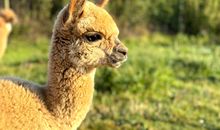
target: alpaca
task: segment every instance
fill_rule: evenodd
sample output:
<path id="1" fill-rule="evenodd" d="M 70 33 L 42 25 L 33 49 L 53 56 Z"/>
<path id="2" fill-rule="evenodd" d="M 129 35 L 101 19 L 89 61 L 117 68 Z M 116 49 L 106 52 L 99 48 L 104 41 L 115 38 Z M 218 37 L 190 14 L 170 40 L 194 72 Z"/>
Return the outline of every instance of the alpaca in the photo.
<path id="1" fill-rule="evenodd" d="M 9 35 L 12 30 L 12 24 L 16 23 L 17 21 L 17 17 L 14 12 L 13 10 L 9 9 L 1 9 L 0 12 L 0 58 L 2 57 L 6 49 Z"/>
<path id="2" fill-rule="evenodd" d="M 128 49 L 125 46 L 118 38 L 119 32 L 117 26 L 112 18 L 103 7 L 107 2 L 104 0 L 96 5 L 86 0 L 71 0 L 69 4 L 62 9 L 59 13 L 53 29 L 52 39 L 49 56 L 48 71 L 48 79 L 47 83 L 43 88 L 26 81 L 15 78 L 6 77 L 0 80 L 0 129 L 58 129 L 77 129 L 86 116 L 92 103 L 94 88 L 94 80 L 96 68 L 103 66 L 108 66 L 118 68 L 122 63 L 126 61 Z"/>

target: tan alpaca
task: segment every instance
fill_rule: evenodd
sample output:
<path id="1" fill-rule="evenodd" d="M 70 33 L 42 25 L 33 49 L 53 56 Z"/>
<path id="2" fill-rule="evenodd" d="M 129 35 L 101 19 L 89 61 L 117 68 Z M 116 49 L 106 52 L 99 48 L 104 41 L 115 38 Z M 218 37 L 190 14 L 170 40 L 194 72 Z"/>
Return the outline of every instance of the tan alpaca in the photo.
<path id="1" fill-rule="evenodd" d="M 94 79 L 96 68 L 102 66 L 119 67 L 127 58 L 127 48 L 122 44 L 118 38 L 119 32 L 115 23 L 111 16 L 102 8 L 105 1 L 102 2 L 97 6 L 90 2 L 83 0 L 71 0 L 70 4 L 61 11 L 58 16 L 54 26 L 50 51 L 48 70 L 48 81 L 45 87 L 39 88 L 31 83 L 19 79 L 5 78 L 4 80 L 0 80 L 0 129 L 27 129 L 52 130 L 61 129 L 59 130 L 77 129 L 85 117 L 90 108 L 92 101 L 94 89 Z"/>
<path id="2" fill-rule="evenodd" d="M 1 9 L 0 12 L 0 58 L 2 57 L 6 49 L 9 35 L 12 30 L 12 24 L 15 23 L 16 23 L 17 19 L 17 18 L 13 10 L 9 9 Z"/>

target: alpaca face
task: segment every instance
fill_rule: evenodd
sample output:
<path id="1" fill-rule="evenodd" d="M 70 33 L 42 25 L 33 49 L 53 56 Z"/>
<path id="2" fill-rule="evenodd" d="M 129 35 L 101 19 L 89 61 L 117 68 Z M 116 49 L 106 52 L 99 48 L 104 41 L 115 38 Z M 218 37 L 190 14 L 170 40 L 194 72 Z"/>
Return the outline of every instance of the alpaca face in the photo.
<path id="1" fill-rule="evenodd" d="M 110 15 L 103 8 L 99 7 L 94 4 L 90 2 L 82 2 L 81 7 L 73 7 L 79 10 L 73 10 L 67 14 L 71 14 L 71 16 L 66 18 L 66 13 L 62 16 L 64 20 L 64 26 L 68 28 L 68 32 L 71 32 L 71 36 L 73 40 L 68 47 L 68 55 L 67 53 L 69 59 L 74 65 L 87 67 L 91 68 L 95 67 L 104 66 L 119 67 L 127 58 L 127 52 L 128 50 L 120 40 L 118 39 L 119 31 L 114 21 Z M 78 0 L 79 2 L 84 0 Z M 67 9 L 71 7 L 69 6 Z"/>
<path id="2" fill-rule="evenodd" d="M 2 17 L 7 24 L 12 24 L 17 23 L 18 20 L 16 15 L 15 14 L 13 10 L 9 9 L 4 9 L 0 10 L 0 17 Z"/>

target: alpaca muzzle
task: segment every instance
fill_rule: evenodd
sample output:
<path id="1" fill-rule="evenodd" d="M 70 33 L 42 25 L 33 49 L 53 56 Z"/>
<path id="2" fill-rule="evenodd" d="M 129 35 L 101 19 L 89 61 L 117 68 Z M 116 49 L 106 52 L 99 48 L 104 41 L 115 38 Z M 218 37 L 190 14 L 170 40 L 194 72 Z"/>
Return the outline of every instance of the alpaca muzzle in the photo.
<path id="1" fill-rule="evenodd" d="M 124 63 L 127 59 L 128 55 L 127 57 L 128 52 L 128 48 L 124 46 L 124 44 L 120 42 L 121 43 L 116 44 L 116 45 L 113 49 L 113 50 L 112 54 L 111 54 L 109 59 L 111 64 L 111 66 L 116 68 L 120 67 L 122 63 Z"/>

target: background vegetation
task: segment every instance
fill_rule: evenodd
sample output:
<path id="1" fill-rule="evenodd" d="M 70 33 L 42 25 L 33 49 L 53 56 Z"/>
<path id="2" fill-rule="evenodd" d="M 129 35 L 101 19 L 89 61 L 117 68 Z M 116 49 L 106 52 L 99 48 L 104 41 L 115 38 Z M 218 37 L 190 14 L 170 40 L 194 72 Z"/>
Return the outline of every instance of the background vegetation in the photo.
<path id="1" fill-rule="evenodd" d="M 220 0 L 111 0 L 108 9 L 113 15 L 121 29 L 121 36 L 123 40 L 129 48 L 129 60 L 119 69 L 103 68 L 98 70 L 96 77 L 96 90 L 93 107 L 87 118 L 82 125 L 80 130 L 178 130 L 220 130 L 220 66 L 220 43 L 219 39 L 220 15 Z M 31 80 L 43 84 L 46 82 L 48 54 L 48 49 L 52 26 L 57 13 L 69 0 L 37 0 L 33 1 L 27 0 L 11 0 L 11 7 L 16 10 L 20 18 L 20 22 L 15 28 L 10 38 L 9 46 L 5 56 L 0 63 L 0 75 L 5 75 L 16 76 Z M 3 1 L 0 1 L 1 6 Z"/>
<path id="2" fill-rule="evenodd" d="M 114 16 L 120 26 L 119 26 L 122 30 L 123 34 L 129 34 L 133 35 L 135 31 L 137 34 L 141 33 L 146 32 L 146 28 L 149 31 L 161 31 L 172 34 L 175 34 L 180 32 L 188 34 L 196 34 L 213 33 L 218 34 L 220 30 L 220 1 L 218 0 L 111 0 L 108 9 Z M 52 23 L 58 12 L 69 0 L 33 0 L 11 0 L 11 6 L 17 13 L 21 18 L 21 24 L 19 34 L 22 32 L 24 33 L 33 29 L 44 32 L 51 32 Z M 37 28 L 46 24 L 51 26 L 47 28 Z M 1 8 L 3 5 L 3 0 L 0 2 Z M 32 28 L 30 30 L 30 24 Z M 96 1 L 98 0 L 91 0 Z"/>

